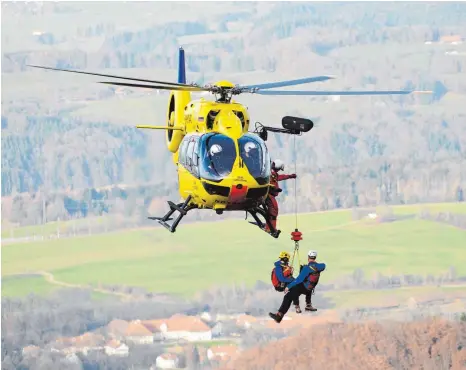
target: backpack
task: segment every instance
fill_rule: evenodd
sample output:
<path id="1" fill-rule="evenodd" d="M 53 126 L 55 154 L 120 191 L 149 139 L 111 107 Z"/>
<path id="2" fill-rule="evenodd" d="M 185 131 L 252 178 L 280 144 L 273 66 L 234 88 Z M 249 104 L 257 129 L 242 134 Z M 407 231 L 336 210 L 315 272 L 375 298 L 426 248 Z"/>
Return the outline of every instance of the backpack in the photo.
<path id="1" fill-rule="evenodd" d="M 308 275 L 309 276 L 305 279 L 310 283 L 311 288 L 316 288 L 314 287 L 318 284 L 320 276 L 320 272 L 316 271 L 313 266 L 309 266 L 311 270 L 315 271 Z M 301 272 L 303 268 L 306 265 L 300 265 L 300 272 Z"/>
<path id="2" fill-rule="evenodd" d="M 320 276 L 320 272 L 317 271 L 313 266 L 309 266 L 311 270 L 315 271 L 308 275 L 308 280 L 312 288 L 313 288 L 318 284 Z"/>
<path id="3" fill-rule="evenodd" d="M 271 274 L 271 278 L 272 284 L 274 287 L 276 291 L 282 292 L 285 290 L 286 284 L 287 283 L 281 282 L 279 281 L 277 277 L 275 272 L 275 268 L 273 268 Z M 292 274 L 292 269 L 288 269 L 283 272 L 283 273 L 286 278 Z"/>

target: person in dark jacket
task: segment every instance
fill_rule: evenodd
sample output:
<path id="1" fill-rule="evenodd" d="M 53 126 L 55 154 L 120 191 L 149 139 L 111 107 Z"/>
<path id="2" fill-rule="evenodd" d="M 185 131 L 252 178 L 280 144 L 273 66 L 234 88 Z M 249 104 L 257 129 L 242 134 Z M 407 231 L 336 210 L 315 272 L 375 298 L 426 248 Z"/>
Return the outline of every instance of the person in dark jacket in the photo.
<path id="1" fill-rule="evenodd" d="M 282 304 L 277 313 L 269 313 L 269 316 L 274 319 L 277 323 L 281 322 L 284 316 L 288 311 L 292 302 L 299 298 L 302 294 L 306 295 L 306 300 L 310 299 L 306 306 L 306 311 L 316 311 L 316 309 L 312 306 L 310 298 L 314 289 L 318 283 L 321 272 L 325 271 L 326 265 L 323 263 L 316 262 L 317 252 L 311 250 L 308 254 L 308 264 L 303 267 L 298 277 L 285 288 L 285 295 Z"/>

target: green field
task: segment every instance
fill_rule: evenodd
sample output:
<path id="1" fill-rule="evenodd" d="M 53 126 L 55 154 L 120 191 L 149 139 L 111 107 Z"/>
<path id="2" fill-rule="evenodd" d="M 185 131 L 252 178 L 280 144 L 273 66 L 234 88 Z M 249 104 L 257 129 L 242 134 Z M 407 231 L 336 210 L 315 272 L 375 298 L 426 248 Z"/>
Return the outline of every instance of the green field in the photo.
<path id="1" fill-rule="evenodd" d="M 106 222 L 105 217 L 94 217 L 90 218 L 86 218 L 69 221 L 63 221 L 51 222 L 41 225 L 35 226 L 14 227 L 2 225 L 1 238 L 16 238 L 38 236 L 45 236 L 47 237 L 52 234 L 62 233 L 71 230 L 75 227 L 86 226 L 90 223 L 93 225 L 97 225 Z"/>
<path id="2" fill-rule="evenodd" d="M 268 281 L 272 264 L 281 250 L 293 250 L 293 244 L 288 234 L 294 228 L 294 216 L 282 216 L 280 220 L 281 236 L 277 241 L 243 220 L 236 220 L 181 225 L 174 235 L 161 228 L 127 231 L 95 236 L 2 246 L 2 276 L 44 270 L 52 273 L 57 281 L 76 284 L 115 284 L 141 286 L 153 291 L 176 293 L 189 296 L 202 289 L 217 285 L 245 282 L 249 286 L 260 280 Z M 328 268 L 323 278 L 328 282 L 361 267 L 370 278 L 375 271 L 383 273 L 430 273 L 437 275 L 447 270 L 451 266 L 455 266 L 459 274 L 466 274 L 466 232 L 444 224 L 419 220 L 410 220 L 379 224 L 373 221 L 352 222 L 350 210 L 299 215 L 299 227 L 305 236 L 301 244 L 303 258 L 308 248 L 318 249 L 320 260 L 327 262 Z M 41 278 L 9 279 L 2 281 L 2 295 L 22 295 L 30 291 L 45 293 L 53 288 Z M 434 211 L 466 212 L 466 204 L 453 203 L 424 206 Z M 395 208 L 396 213 L 418 213 L 422 206 L 403 206 Z"/>
<path id="3" fill-rule="evenodd" d="M 24 296 L 32 292 L 39 295 L 44 295 L 49 293 L 56 289 L 55 286 L 45 281 L 45 279 L 41 277 L 9 277 L 7 276 L 4 280 L 4 276 L 2 276 L 2 296 Z"/>

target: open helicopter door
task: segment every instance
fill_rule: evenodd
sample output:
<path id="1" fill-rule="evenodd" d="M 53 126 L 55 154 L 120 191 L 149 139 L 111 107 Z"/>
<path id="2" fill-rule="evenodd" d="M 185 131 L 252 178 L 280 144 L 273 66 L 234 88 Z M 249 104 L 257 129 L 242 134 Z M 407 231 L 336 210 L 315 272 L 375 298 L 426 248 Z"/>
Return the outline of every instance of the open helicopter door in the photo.
<path id="1" fill-rule="evenodd" d="M 265 141 L 268 139 L 268 131 L 273 132 L 294 135 L 293 157 L 294 161 L 295 173 L 297 172 L 297 167 L 296 160 L 297 156 L 296 149 L 296 135 L 302 135 L 302 133 L 308 132 L 315 126 L 311 120 L 303 118 L 290 116 L 286 116 L 282 118 L 282 128 L 264 126 L 259 123 L 256 124 L 256 128 L 254 132 Z M 256 222 L 248 222 L 258 227 L 269 234 L 274 238 L 278 238 L 281 232 L 272 225 L 271 218 L 271 213 L 267 205 L 267 202 L 263 201 L 259 206 L 252 209 L 248 209 L 246 212 L 246 219 L 249 212 Z M 295 189 L 294 193 L 296 210 L 296 219 L 297 217 L 297 193 L 296 180 L 295 182 L 294 189 Z M 260 220 L 259 215 L 260 215 L 264 218 L 265 222 Z M 272 196 L 269 191 L 268 197 Z"/>

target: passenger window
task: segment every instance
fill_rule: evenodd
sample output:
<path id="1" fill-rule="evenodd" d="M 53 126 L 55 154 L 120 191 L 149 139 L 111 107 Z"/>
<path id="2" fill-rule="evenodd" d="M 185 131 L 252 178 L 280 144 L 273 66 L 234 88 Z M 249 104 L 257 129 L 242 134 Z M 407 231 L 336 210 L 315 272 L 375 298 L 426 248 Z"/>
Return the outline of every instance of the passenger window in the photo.
<path id="1" fill-rule="evenodd" d="M 187 163 L 186 156 L 186 152 L 189 140 L 190 139 L 185 137 L 181 144 L 179 156 L 179 163 L 186 167 Z"/>
<path id="2" fill-rule="evenodd" d="M 192 171 L 193 175 L 199 178 L 199 166 L 198 168 L 199 162 L 199 137 L 196 137 L 195 139 L 195 143 L 192 156 L 193 163 L 192 164 Z"/>
<path id="3" fill-rule="evenodd" d="M 195 143 L 194 138 L 191 138 L 187 147 L 186 159 L 187 169 L 191 171 L 192 171 L 193 161 L 193 152 Z"/>

